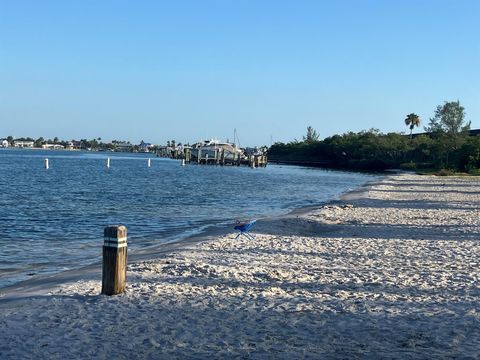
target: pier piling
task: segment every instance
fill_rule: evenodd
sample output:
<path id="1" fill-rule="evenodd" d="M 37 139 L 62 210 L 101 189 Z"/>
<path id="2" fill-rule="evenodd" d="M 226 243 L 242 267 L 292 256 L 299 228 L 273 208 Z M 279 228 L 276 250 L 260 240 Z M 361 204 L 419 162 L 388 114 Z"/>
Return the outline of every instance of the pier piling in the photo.
<path id="1" fill-rule="evenodd" d="M 116 295 L 124 292 L 126 284 L 127 252 L 127 228 L 122 225 L 105 226 L 104 233 L 103 258 L 102 277 L 102 294 L 107 295 Z"/>
<path id="2" fill-rule="evenodd" d="M 44 161 L 44 165 L 45 169 L 47 169 L 48 171 L 49 167 L 49 160 L 47 157 Z"/>
<path id="3" fill-rule="evenodd" d="M 107 163 L 106 164 L 107 168 L 110 168 L 110 158 L 107 158 Z"/>

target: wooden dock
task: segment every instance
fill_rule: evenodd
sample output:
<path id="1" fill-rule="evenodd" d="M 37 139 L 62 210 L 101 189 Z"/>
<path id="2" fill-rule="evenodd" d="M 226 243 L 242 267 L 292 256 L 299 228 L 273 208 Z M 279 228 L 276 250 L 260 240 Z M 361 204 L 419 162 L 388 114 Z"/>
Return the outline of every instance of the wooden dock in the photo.
<path id="1" fill-rule="evenodd" d="M 203 151 L 199 149 L 193 149 L 190 147 L 186 147 L 181 151 L 176 151 L 167 153 L 163 152 L 161 153 L 157 152 L 157 156 L 183 160 L 185 160 L 185 164 L 211 165 L 230 166 L 248 166 L 253 168 L 258 167 L 266 167 L 268 162 L 267 156 L 255 154 L 246 156 L 238 153 L 227 152 L 223 149 L 219 149 L 207 151 Z"/>
<path id="2" fill-rule="evenodd" d="M 204 165 L 236 166 L 262 167 L 266 167 L 268 161 L 266 155 L 256 155 L 242 156 L 239 154 L 232 153 L 226 154 L 225 150 L 219 150 L 214 152 L 213 154 L 209 153 L 204 154 L 200 151 L 197 152 L 197 154 L 193 154 L 190 149 L 186 149 L 185 154 L 185 159 L 186 163 L 194 163 Z"/>

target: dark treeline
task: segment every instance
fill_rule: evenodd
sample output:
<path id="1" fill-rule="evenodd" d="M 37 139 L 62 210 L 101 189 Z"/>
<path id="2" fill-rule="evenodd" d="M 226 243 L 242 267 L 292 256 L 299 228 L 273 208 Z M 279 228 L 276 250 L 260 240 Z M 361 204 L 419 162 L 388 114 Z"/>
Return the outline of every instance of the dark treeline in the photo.
<path id="1" fill-rule="evenodd" d="M 479 173 L 480 163 L 480 136 L 469 136 L 470 124 L 464 121 L 464 109 L 458 101 L 438 106 L 426 129 L 427 134 L 415 136 L 392 133 L 384 134 L 375 129 L 357 133 L 349 132 L 342 135 L 335 135 L 320 141 L 315 131 L 310 126 L 307 130 L 307 134 L 302 141 L 295 140 L 289 143 L 275 143 L 269 150 L 269 160 L 273 161 L 357 170 L 382 170 L 394 168 L 399 168 L 417 170 L 426 170 L 459 171 L 473 173 Z M 421 122 L 416 114 L 409 114 L 405 120 L 405 124 L 410 127 L 410 131 Z"/>

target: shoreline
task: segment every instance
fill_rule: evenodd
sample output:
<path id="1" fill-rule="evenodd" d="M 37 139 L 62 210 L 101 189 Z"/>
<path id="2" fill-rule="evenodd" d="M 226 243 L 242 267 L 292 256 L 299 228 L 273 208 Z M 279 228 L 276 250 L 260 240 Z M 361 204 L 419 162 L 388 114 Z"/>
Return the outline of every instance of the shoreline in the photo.
<path id="1" fill-rule="evenodd" d="M 33 296 L 44 296 L 62 286 L 75 281 L 101 279 L 101 272 L 102 262 L 98 261 L 88 265 L 51 274 L 43 275 L 33 279 L 24 280 L 4 287 L 0 287 L 0 307 L 3 300 L 20 299 L 18 298 Z M 232 225 L 209 225 L 205 229 L 177 240 L 175 240 L 144 248 L 140 248 L 129 252 L 128 259 L 128 263 L 139 261 L 153 260 L 157 257 L 177 249 L 206 241 L 210 241 L 220 236 L 227 236 L 235 232 Z M 336 196 L 336 198 L 314 205 L 306 206 L 290 210 L 285 214 L 266 216 L 259 219 L 255 228 L 264 221 L 285 219 L 294 216 L 301 216 L 329 204 L 333 204 L 348 198 L 349 194 L 362 194 L 366 192 L 370 184 L 374 182 L 379 181 L 389 175 L 384 174 L 380 179 L 370 180 L 355 189 L 347 191 Z M 102 242 L 99 247 L 104 243 Z"/>
<path id="2" fill-rule="evenodd" d="M 100 279 L 82 279 L 63 284 L 46 295 L 0 300 L 3 317 L 0 323 L 0 354 L 5 359 L 32 357 L 62 358 L 67 345 L 69 357 L 178 358 L 364 358 L 420 359 L 427 358 L 477 358 L 480 351 L 480 305 L 479 227 L 480 178 L 442 178 L 401 173 L 387 176 L 346 194 L 341 199 L 308 211 L 262 221 L 254 228 L 255 240 L 219 233 L 209 241 L 186 243 L 154 258 L 131 262 L 128 267 L 126 293 L 108 298 L 100 295 Z"/>
<path id="3" fill-rule="evenodd" d="M 109 224 L 124 223 L 129 227 L 130 252 L 168 242 L 184 239 L 195 233 L 204 233 L 203 228 L 221 223 L 232 224 L 236 218 L 283 214 L 297 207 L 320 203 L 371 178 L 364 174 L 347 174 L 340 172 L 312 171 L 297 167 L 272 167 L 266 171 L 241 170 L 234 168 L 180 167 L 175 160 L 163 159 L 150 169 L 142 162 L 120 162 L 108 170 L 97 156 L 104 155 L 81 153 L 81 164 L 75 154 L 65 151 L 58 151 L 54 154 L 62 157 L 62 163 L 50 160 L 52 172 L 43 170 L 43 161 L 27 151 L 13 149 L 14 157 L 2 157 L 2 162 L 6 167 L 7 180 L 2 200 L 15 206 L 23 207 L 22 203 L 15 200 L 29 194 L 28 210 L 20 211 L 4 208 L 2 222 L 6 231 L 1 242 L 5 249 L 1 264 L 0 291 L 18 283 L 52 276 L 59 272 L 84 267 L 101 260 L 103 227 Z M 19 181 L 14 176 L 16 167 L 21 167 L 28 174 Z M 219 184 L 211 184 L 201 179 L 205 177 L 219 179 Z M 281 188 L 299 189 L 281 194 Z M 297 187 L 303 178 L 306 185 L 303 189 Z M 209 201 L 204 199 L 211 190 L 213 196 Z M 132 154 L 132 158 L 143 158 L 143 154 Z M 167 179 L 174 175 L 179 180 L 173 181 Z M 73 238 L 77 239 L 71 248 L 69 244 Z M 92 180 L 85 183 L 84 176 Z M 253 190 L 244 192 L 246 186 Z M 325 190 L 315 192 L 320 187 Z M 119 153 L 117 157 L 127 156 Z"/>

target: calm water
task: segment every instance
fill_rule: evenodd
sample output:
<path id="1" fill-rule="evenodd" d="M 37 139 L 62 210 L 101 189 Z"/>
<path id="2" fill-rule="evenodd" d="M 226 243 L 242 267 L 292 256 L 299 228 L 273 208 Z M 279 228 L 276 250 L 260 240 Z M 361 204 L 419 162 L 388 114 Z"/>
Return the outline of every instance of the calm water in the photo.
<path id="1" fill-rule="evenodd" d="M 129 249 L 133 250 L 184 238 L 211 225 L 233 223 L 235 219 L 285 213 L 292 209 L 324 202 L 373 178 L 369 175 L 286 166 L 270 165 L 265 169 L 187 165 L 181 168 L 179 161 L 153 158 L 151 168 L 147 167 L 148 154 L 128 154 L 0 149 L 0 287 L 43 274 L 56 272 L 100 261 L 104 226 L 110 224 L 126 224 L 129 232 Z M 50 170 L 45 170 L 42 164 L 46 156 L 50 161 Z M 106 168 L 106 156 L 111 157 L 111 168 Z"/>

